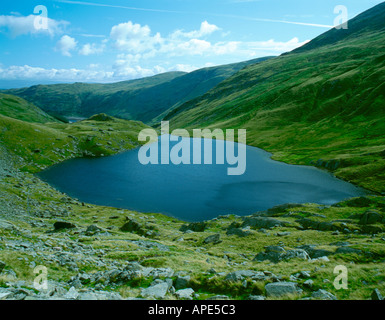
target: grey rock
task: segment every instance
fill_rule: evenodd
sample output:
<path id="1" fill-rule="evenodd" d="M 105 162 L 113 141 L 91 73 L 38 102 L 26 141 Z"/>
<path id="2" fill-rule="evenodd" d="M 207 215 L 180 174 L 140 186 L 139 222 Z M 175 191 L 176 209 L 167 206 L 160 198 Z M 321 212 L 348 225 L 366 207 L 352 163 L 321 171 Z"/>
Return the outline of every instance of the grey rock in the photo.
<path id="1" fill-rule="evenodd" d="M 265 248 L 265 252 L 261 252 L 256 255 L 254 259 L 254 261 L 264 261 L 268 260 L 274 263 L 277 263 L 284 260 L 288 260 L 296 258 L 299 259 L 306 260 L 310 260 L 310 258 L 306 251 L 302 249 L 294 249 L 288 250 L 286 251 L 283 247 L 277 246 L 269 246 Z"/>
<path id="2" fill-rule="evenodd" d="M 267 297 L 283 297 L 289 295 L 296 295 L 300 293 L 300 291 L 298 288 L 297 283 L 291 282 L 276 282 L 274 283 L 270 283 L 265 286 L 265 289 Z"/>
<path id="3" fill-rule="evenodd" d="M 222 242 L 222 240 L 220 238 L 220 234 L 213 234 L 215 235 L 208 236 L 208 237 L 204 239 L 203 243 L 206 244 L 218 244 Z"/>
<path id="4" fill-rule="evenodd" d="M 173 269 L 169 268 L 156 268 L 158 269 L 153 269 L 145 276 L 151 277 L 151 275 L 154 279 L 161 278 L 169 278 L 173 277 L 174 273 L 175 273 Z"/>
<path id="5" fill-rule="evenodd" d="M 69 291 L 65 294 L 64 298 L 67 299 L 72 300 L 76 300 L 78 298 L 79 294 L 79 292 L 73 287 L 71 287 Z"/>
<path id="6" fill-rule="evenodd" d="M 368 210 L 370 211 L 366 211 L 360 218 L 360 219 L 359 223 L 363 225 L 371 224 L 375 224 L 375 223 L 384 221 L 384 216 L 376 211 L 372 210 Z"/>
<path id="7" fill-rule="evenodd" d="M 56 230 L 67 229 L 71 229 L 76 228 L 76 225 L 70 222 L 62 221 L 58 221 L 54 223 L 54 229 Z"/>
<path id="8" fill-rule="evenodd" d="M 126 232 L 136 233 L 140 234 L 144 234 L 144 228 L 142 224 L 137 221 L 133 219 L 129 219 L 129 221 L 123 225 L 120 229 L 121 231 Z"/>
<path id="9" fill-rule="evenodd" d="M 8 297 L 12 295 L 12 292 L 0 292 L 0 300 L 6 300 L 7 298 Z"/>
<path id="10" fill-rule="evenodd" d="M 185 232 L 189 230 L 196 232 L 203 232 L 207 227 L 208 226 L 206 222 L 193 222 L 195 223 L 191 223 L 188 225 L 183 225 L 180 229 L 180 231 Z"/>
<path id="11" fill-rule="evenodd" d="M 175 282 L 175 289 L 177 290 L 187 288 L 189 283 L 191 279 L 192 278 L 188 275 L 186 276 L 178 276 Z"/>
<path id="12" fill-rule="evenodd" d="M 310 260 L 310 257 L 306 251 L 302 249 L 291 249 L 293 250 L 288 250 L 286 253 L 283 257 L 284 260 L 288 260 L 296 258 L 298 259 L 305 260 Z"/>
<path id="13" fill-rule="evenodd" d="M 175 295 L 179 298 L 177 299 L 186 300 L 192 300 L 193 298 L 193 294 L 196 292 L 193 289 L 189 288 L 185 289 L 182 289 L 175 292 Z"/>
<path id="14" fill-rule="evenodd" d="M 317 249 L 315 245 L 304 245 L 297 248 L 305 250 L 312 259 L 321 257 L 326 256 L 332 255 L 333 253 L 333 252 L 328 250 L 322 249 Z"/>
<path id="15" fill-rule="evenodd" d="M 152 286 L 151 286 L 145 289 L 142 289 L 141 293 L 142 297 L 146 298 L 150 298 L 163 299 L 166 295 L 169 289 L 169 284 L 166 282 L 162 282 Z"/>
<path id="16" fill-rule="evenodd" d="M 317 291 L 312 293 L 312 298 L 316 299 L 317 300 L 337 300 L 337 299 L 334 295 L 327 291 L 322 289 L 320 289 Z"/>
<path id="17" fill-rule="evenodd" d="M 101 231 L 102 231 L 102 229 L 96 225 L 91 225 L 87 227 L 86 232 L 87 235 L 93 235 Z"/>
<path id="18" fill-rule="evenodd" d="M 249 230 L 240 228 L 229 228 L 226 233 L 227 235 L 232 236 L 230 235 L 235 235 L 239 237 L 245 237 L 250 235 L 252 233 Z"/>
<path id="19" fill-rule="evenodd" d="M 225 280 L 233 282 L 242 281 L 246 279 L 244 278 L 252 278 L 256 275 L 255 271 L 249 270 L 238 270 L 240 271 L 235 271 L 228 274 L 227 275 L 225 278 Z"/>

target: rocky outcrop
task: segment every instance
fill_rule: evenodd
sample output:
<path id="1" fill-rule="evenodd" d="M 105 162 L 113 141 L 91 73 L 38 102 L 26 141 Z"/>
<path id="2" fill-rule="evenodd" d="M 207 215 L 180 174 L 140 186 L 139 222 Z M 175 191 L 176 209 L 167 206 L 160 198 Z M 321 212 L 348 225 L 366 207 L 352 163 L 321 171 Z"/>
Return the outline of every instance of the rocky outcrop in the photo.
<path id="1" fill-rule="evenodd" d="M 261 252 L 259 253 L 255 256 L 254 261 L 260 261 L 260 262 L 268 260 L 274 263 L 277 263 L 281 261 L 286 261 L 297 258 L 297 259 L 306 260 L 310 260 L 310 258 L 308 254 L 305 250 L 301 249 L 295 249 L 285 250 L 283 247 L 279 246 L 269 246 L 265 248 L 265 252 Z"/>

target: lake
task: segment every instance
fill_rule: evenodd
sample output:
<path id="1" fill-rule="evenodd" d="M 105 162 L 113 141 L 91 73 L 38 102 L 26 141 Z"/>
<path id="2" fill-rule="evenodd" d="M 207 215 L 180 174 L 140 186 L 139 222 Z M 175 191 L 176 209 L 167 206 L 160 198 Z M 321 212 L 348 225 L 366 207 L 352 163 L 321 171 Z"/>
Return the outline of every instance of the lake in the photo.
<path id="1" fill-rule="evenodd" d="M 138 160 L 139 148 L 109 157 L 72 159 L 49 168 L 38 175 L 61 192 L 87 203 L 127 209 L 149 213 L 161 213 L 186 221 L 199 221 L 208 220 L 225 214 L 247 215 L 286 203 L 316 203 L 324 205 L 331 205 L 348 198 L 364 195 L 365 192 L 351 184 L 338 179 L 329 173 L 313 167 L 290 165 L 272 160 L 269 152 L 246 145 L 246 170 L 243 175 L 233 176 L 228 175 L 228 164 L 215 164 L 216 141 L 213 141 L 213 165 L 204 164 L 178 165 L 173 164 L 143 165 Z M 191 158 L 195 148 L 191 142 Z M 170 149 L 176 142 L 170 142 Z M 203 146 L 204 139 L 199 139 Z M 231 142 L 226 142 L 226 149 Z M 233 146 L 237 150 L 236 142 Z"/>

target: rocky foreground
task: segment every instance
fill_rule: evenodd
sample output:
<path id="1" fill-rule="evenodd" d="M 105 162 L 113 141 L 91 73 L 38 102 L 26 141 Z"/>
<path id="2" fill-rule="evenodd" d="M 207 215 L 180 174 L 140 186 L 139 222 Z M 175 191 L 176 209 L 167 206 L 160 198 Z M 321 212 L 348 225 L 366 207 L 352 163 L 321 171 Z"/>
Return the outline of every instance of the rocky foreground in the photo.
<path id="1" fill-rule="evenodd" d="M 15 164 L 17 159 L 10 157 L 3 148 L 0 167 L 0 300 L 121 300 L 148 299 L 225 300 L 230 299 L 253 300 L 278 299 L 370 299 L 381 300 L 385 290 L 385 198 L 377 196 L 356 198 L 333 206 L 306 205 L 292 204 L 280 206 L 246 217 L 230 215 L 199 223 L 188 224 L 166 216 L 141 213 L 86 204 L 58 192 L 31 174 L 20 171 Z M 344 280 L 335 271 L 337 266 L 344 266 L 349 274 L 344 288 Z"/>

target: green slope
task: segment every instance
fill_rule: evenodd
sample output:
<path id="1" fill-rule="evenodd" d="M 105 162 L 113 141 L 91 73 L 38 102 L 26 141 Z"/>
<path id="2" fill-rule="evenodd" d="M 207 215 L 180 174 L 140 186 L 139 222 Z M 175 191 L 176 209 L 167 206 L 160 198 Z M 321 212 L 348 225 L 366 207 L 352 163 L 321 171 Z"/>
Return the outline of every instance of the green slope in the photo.
<path id="1" fill-rule="evenodd" d="M 201 97 L 192 100 L 175 109 L 166 116 L 164 120 L 171 120 L 171 127 L 202 128 L 244 128 L 248 130 L 248 143 L 272 151 L 276 159 L 301 164 L 317 164 L 335 170 L 336 175 L 378 192 L 385 192 L 385 64 L 385 3 L 382 4 L 360 15 L 349 23 L 358 33 L 351 32 L 348 37 L 343 29 L 340 37 L 336 36 L 338 31 L 334 29 L 316 39 L 300 50 L 245 68 Z"/>
<path id="2" fill-rule="evenodd" d="M 47 167 L 71 158 L 101 156 L 107 156 L 135 148 L 139 145 L 137 137 L 139 132 L 144 129 L 149 127 L 140 122 L 118 119 L 111 117 L 96 116 L 86 120 L 71 124 L 55 122 L 44 123 L 32 123 L 0 115 L 0 147 L 4 147 L 11 154 L 18 159 L 18 165 L 21 170 L 34 173 L 39 171 Z"/>
<path id="3" fill-rule="evenodd" d="M 45 111 L 54 115 L 88 117 L 98 113 L 104 113 L 121 118 L 141 121 L 152 124 L 162 117 L 161 115 L 169 109 L 203 94 L 244 67 L 267 59 L 263 58 L 234 64 L 202 69 L 188 74 L 181 72 L 171 72 L 147 78 L 110 84 L 90 84 L 82 83 L 32 86 L 28 88 L 5 90 L 4 92 L 19 96 L 33 103 Z"/>
<path id="4" fill-rule="evenodd" d="M 35 122 L 40 123 L 53 122 L 58 121 L 50 116 L 34 105 L 17 96 L 9 95 L 0 93 L 0 114 L 5 116 L 22 120 L 29 122 Z"/>

